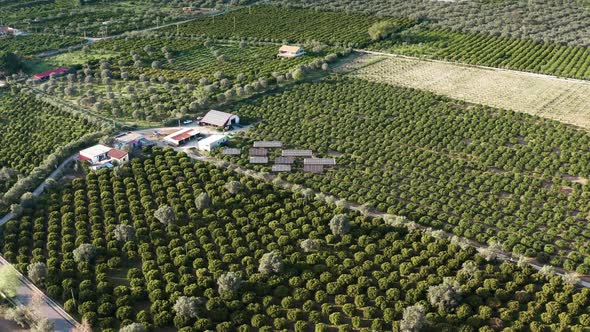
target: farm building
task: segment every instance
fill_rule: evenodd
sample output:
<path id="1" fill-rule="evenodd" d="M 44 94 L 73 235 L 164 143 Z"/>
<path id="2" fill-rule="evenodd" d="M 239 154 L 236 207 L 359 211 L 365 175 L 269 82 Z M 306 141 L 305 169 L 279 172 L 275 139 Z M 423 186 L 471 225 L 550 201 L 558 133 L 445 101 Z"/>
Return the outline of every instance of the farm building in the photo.
<path id="1" fill-rule="evenodd" d="M 199 150 L 207 151 L 211 151 L 215 149 L 226 142 L 227 140 L 227 136 L 225 135 L 212 135 L 198 142 L 198 146 Z"/>
<path id="2" fill-rule="evenodd" d="M 115 147 L 119 149 L 125 149 L 142 148 L 140 147 L 151 145 L 152 143 L 146 139 L 143 135 L 137 133 L 129 132 L 131 133 L 126 133 L 115 136 Z"/>
<path id="3" fill-rule="evenodd" d="M 285 157 L 281 156 L 276 158 L 275 158 L 274 162 L 276 163 L 274 164 L 289 164 L 289 165 L 294 163 L 295 159 L 294 157 Z"/>
<path id="4" fill-rule="evenodd" d="M 124 151 L 99 144 L 89 148 L 83 150 L 79 152 L 79 160 L 86 161 L 92 166 L 89 167 L 93 170 L 98 170 L 104 168 L 110 168 L 117 164 L 129 161 L 129 154 Z"/>
<path id="5" fill-rule="evenodd" d="M 249 158 L 249 162 L 252 164 L 264 164 L 268 163 L 268 157 L 261 157 L 253 156 Z"/>
<path id="6" fill-rule="evenodd" d="M 291 165 L 281 164 L 276 164 L 272 166 L 271 171 L 274 172 L 290 172 L 291 170 Z"/>
<path id="7" fill-rule="evenodd" d="M 49 79 L 52 74 L 53 74 L 57 76 L 62 75 L 68 72 L 69 71 L 69 67 L 61 67 L 59 68 L 53 69 L 45 72 L 34 75 L 33 78 L 35 81 L 39 81 Z"/>
<path id="8" fill-rule="evenodd" d="M 180 146 L 200 136 L 200 134 L 197 130 L 189 128 L 185 128 L 177 131 L 165 137 L 164 136 L 164 141 L 177 146 Z"/>
<path id="9" fill-rule="evenodd" d="M 268 150 L 264 148 L 251 148 L 249 151 L 249 155 L 252 156 L 267 156 L 268 154 Z"/>
<path id="10" fill-rule="evenodd" d="M 282 142 L 278 141 L 256 141 L 253 143 L 253 147 L 256 148 L 281 148 L 282 146 Z"/>
<path id="11" fill-rule="evenodd" d="M 289 58 L 297 57 L 301 56 L 305 54 L 305 52 L 303 48 L 299 46 L 283 45 L 282 45 L 279 50 L 278 56 L 280 57 Z"/>
<path id="12" fill-rule="evenodd" d="M 282 156 L 287 157 L 311 157 L 312 155 L 312 150 L 282 150 Z"/>
<path id="13" fill-rule="evenodd" d="M 312 165 L 306 164 L 305 166 L 304 164 L 303 170 L 304 172 L 315 173 L 322 173 L 324 170 L 324 165 L 318 165 L 316 164 Z"/>
<path id="14" fill-rule="evenodd" d="M 203 125 L 219 127 L 223 128 L 230 125 L 239 124 L 240 120 L 238 116 L 233 114 L 214 110 L 210 110 L 199 122 L 199 125 Z"/>
<path id="15" fill-rule="evenodd" d="M 335 158 L 305 158 L 304 161 L 304 165 L 317 165 L 332 166 L 336 165 L 336 163 Z"/>
<path id="16" fill-rule="evenodd" d="M 226 148 L 222 151 L 222 155 L 240 155 L 241 153 L 241 149 L 237 148 Z"/>
<path id="17" fill-rule="evenodd" d="M 17 36 L 22 35 L 25 33 L 20 30 L 7 26 L 1 26 L 0 29 L 0 39 L 1 37 L 12 36 Z"/>

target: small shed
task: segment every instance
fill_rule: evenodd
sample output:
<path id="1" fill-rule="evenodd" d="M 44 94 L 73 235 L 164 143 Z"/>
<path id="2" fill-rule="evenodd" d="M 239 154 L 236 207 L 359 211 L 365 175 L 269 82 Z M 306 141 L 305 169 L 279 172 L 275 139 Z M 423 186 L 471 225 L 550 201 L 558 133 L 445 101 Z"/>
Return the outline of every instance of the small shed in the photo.
<path id="1" fill-rule="evenodd" d="M 332 166 L 336 165 L 336 161 L 335 158 L 305 158 L 304 161 L 304 165 L 315 165 Z"/>
<path id="2" fill-rule="evenodd" d="M 200 136 L 200 134 L 197 130 L 190 128 L 185 128 L 177 131 L 163 138 L 165 139 L 163 140 L 174 145 L 179 146 L 180 146 Z"/>
<path id="3" fill-rule="evenodd" d="M 223 128 L 230 125 L 239 124 L 240 120 L 238 116 L 233 114 L 219 111 L 215 110 L 211 110 L 199 121 L 199 125 L 214 126 Z"/>
<path id="4" fill-rule="evenodd" d="M 286 149 L 288 150 L 282 150 L 282 156 L 287 157 L 311 157 L 312 155 L 312 150 L 292 150 Z"/>
<path id="5" fill-rule="evenodd" d="M 274 164 L 289 164 L 289 165 L 294 163 L 295 159 L 294 157 L 285 157 L 281 156 L 276 158 L 275 158 L 274 162 L 276 163 Z"/>
<path id="6" fill-rule="evenodd" d="M 299 46 L 286 45 L 282 45 L 279 50 L 278 56 L 280 57 L 287 58 L 299 57 L 305 54 L 305 52 L 303 48 Z"/>
<path id="7" fill-rule="evenodd" d="M 274 172 L 290 172 L 291 170 L 291 165 L 279 164 L 275 164 L 274 166 L 273 164 L 271 171 Z"/>
<path id="8" fill-rule="evenodd" d="M 254 156 L 249 158 L 249 162 L 252 164 L 264 164 L 268 163 L 268 157 L 256 157 Z"/>
<path id="9" fill-rule="evenodd" d="M 226 148 L 222 150 L 222 155 L 240 155 L 241 153 L 241 149 L 237 148 Z"/>
<path id="10" fill-rule="evenodd" d="M 52 74 L 57 75 L 62 75 L 68 72 L 70 68 L 66 67 L 60 67 L 34 75 L 33 78 L 35 81 L 39 81 L 47 79 L 49 79 Z"/>
<path id="11" fill-rule="evenodd" d="M 227 136 L 225 135 L 212 135 L 198 142 L 198 146 L 199 150 L 208 151 L 212 151 L 223 144 L 227 141 Z"/>
<path id="12" fill-rule="evenodd" d="M 258 148 L 281 148 L 282 146 L 282 142 L 278 141 L 256 141 L 253 143 L 253 147 Z"/>
<path id="13" fill-rule="evenodd" d="M 268 150 L 264 148 L 251 148 L 249 151 L 249 155 L 252 156 L 267 156 L 268 154 Z"/>
<path id="14" fill-rule="evenodd" d="M 322 173 L 324 170 L 324 166 L 322 165 L 304 165 L 303 170 L 304 172 L 313 173 Z"/>

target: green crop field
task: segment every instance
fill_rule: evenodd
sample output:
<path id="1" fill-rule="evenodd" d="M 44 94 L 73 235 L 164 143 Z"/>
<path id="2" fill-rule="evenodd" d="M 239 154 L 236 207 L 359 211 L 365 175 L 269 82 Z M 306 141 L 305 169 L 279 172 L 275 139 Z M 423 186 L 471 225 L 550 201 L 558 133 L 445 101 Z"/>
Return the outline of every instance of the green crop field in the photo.
<path id="1" fill-rule="evenodd" d="M 384 20 L 391 21 L 400 28 L 406 28 L 413 25 L 413 21 L 406 19 L 384 19 L 374 16 L 336 12 L 290 9 L 271 6 L 253 6 L 248 8 L 230 12 L 225 15 L 201 19 L 184 24 L 167 28 L 163 31 L 185 35 L 210 36 L 220 38 L 252 38 L 263 41 L 290 42 L 304 42 L 313 40 L 332 45 L 352 46 L 359 47 L 365 45 L 371 41 L 368 32 L 368 28 L 375 23 Z"/>
<path id="2" fill-rule="evenodd" d="M 574 331 L 582 331 L 590 325 L 588 289 L 580 291 L 556 277 L 539 274 L 529 267 L 522 269 L 513 264 L 485 260 L 471 248 L 466 249 L 429 235 L 387 225 L 381 220 L 346 213 L 339 208 L 276 188 L 271 185 L 191 160 L 183 154 L 157 148 L 144 158 L 134 160 L 115 174 L 111 171 L 92 173 L 44 196 L 33 209 L 27 207 L 24 216 L 1 227 L 0 246 L 6 258 L 24 271 L 31 262 L 46 263 L 48 275 L 41 284 L 48 294 L 61 301 L 69 312 L 88 321 L 103 331 L 115 331 L 117 327 L 135 321 L 155 330 L 173 327 L 184 331 L 221 330 L 290 330 L 297 331 L 343 329 L 355 331 L 426 327 L 435 330 L 457 329 L 466 330 L 497 328 L 552 330 L 568 325 Z M 439 298 L 440 291 L 451 295 Z"/>
<path id="3" fill-rule="evenodd" d="M 248 101 L 237 106 L 241 116 L 263 120 L 254 130 L 246 134 L 248 139 L 281 140 L 291 148 L 308 148 L 325 155 L 337 155 L 338 166 L 323 176 L 297 172 L 287 175 L 287 179 L 360 204 L 368 203 L 382 211 L 404 215 L 417 222 L 483 242 L 500 242 L 509 250 L 584 273 L 590 273 L 587 218 L 590 207 L 586 200 L 590 189 L 587 183 L 589 136 L 560 123 L 514 112 L 467 104 L 421 91 L 352 79 L 330 79 L 318 84 L 303 84 L 283 92 Z"/>

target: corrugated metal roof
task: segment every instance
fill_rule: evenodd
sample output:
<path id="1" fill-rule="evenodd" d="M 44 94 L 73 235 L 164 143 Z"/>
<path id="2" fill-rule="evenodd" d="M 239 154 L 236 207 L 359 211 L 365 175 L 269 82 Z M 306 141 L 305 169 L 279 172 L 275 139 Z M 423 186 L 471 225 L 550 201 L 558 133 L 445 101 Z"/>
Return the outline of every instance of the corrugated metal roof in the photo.
<path id="1" fill-rule="evenodd" d="M 304 165 L 303 171 L 305 172 L 316 173 L 322 173 L 324 170 L 324 166 L 322 165 Z"/>
<path id="2" fill-rule="evenodd" d="M 252 145 L 256 148 L 278 148 L 282 147 L 282 142 L 278 141 L 255 141 Z"/>
<path id="3" fill-rule="evenodd" d="M 280 164 L 277 164 L 273 165 L 271 170 L 274 172 L 290 172 L 291 170 L 291 165 Z"/>
<path id="4" fill-rule="evenodd" d="M 198 123 L 211 125 L 221 127 L 225 127 L 227 123 L 231 118 L 231 117 L 235 115 L 228 113 L 215 110 L 210 110 L 203 118 L 203 119 L 199 121 L 200 122 Z"/>
<path id="5" fill-rule="evenodd" d="M 250 157 L 249 162 L 253 164 L 264 164 L 268 163 L 268 158 L 266 157 Z"/>
<path id="6" fill-rule="evenodd" d="M 304 165 L 335 165 L 336 163 L 335 158 L 305 158 L 304 161 Z"/>
<path id="7" fill-rule="evenodd" d="M 285 149 L 287 150 L 282 150 L 282 156 L 286 156 L 286 157 L 290 156 L 297 157 L 311 157 L 312 155 L 312 150 L 303 150 Z"/>
<path id="8" fill-rule="evenodd" d="M 274 162 L 276 163 L 274 164 L 293 164 L 295 159 L 294 157 L 285 157 L 281 156 L 276 158 L 275 158 Z"/>
<path id="9" fill-rule="evenodd" d="M 222 151 L 222 155 L 240 155 L 241 153 L 241 149 L 237 148 L 226 148 Z"/>
<path id="10" fill-rule="evenodd" d="M 268 150 L 264 148 L 251 148 L 249 151 L 250 156 L 267 156 L 268 152 Z"/>

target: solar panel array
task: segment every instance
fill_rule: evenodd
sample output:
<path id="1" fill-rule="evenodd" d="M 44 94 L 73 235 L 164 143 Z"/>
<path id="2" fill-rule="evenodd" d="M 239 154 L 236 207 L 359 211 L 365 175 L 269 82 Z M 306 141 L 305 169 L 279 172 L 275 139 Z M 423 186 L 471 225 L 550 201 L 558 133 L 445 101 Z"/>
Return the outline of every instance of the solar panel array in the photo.
<path id="1" fill-rule="evenodd" d="M 222 155 L 240 155 L 241 153 L 241 149 L 237 148 L 226 148 L 222 151 Z"/>
<path id="2" fill-rule="evenodd" d="M 287 157 L 311 157 L 312 155 L 312 150 L 282 150 L 282 156 Z"/>
<path id="3" fill-rule="evenodd" d="M 268 163 L 268 157 L 250 157 L 249 162 L 252 164 L 264 164 Z"/>
<path id="4" fill-rule="evenodd" d="M 304 165 L 324 165 L 329 166 L 336 165 L 336 163 L 335 158 L 305 158 L 304 161 Z"/>
<path id="5" fill-rule="evenodd" d="M 282 146 L 282 142 L 278 141 L 255 141 L 253 145 L 255 149 L 256 148 L 281 148 Z"/>
<path id="6" fill-rule="evenodd" d="M 324 166 L 322 165 L 304 165 L 303 170 L 304 172 L 315 173 L 322 173 L 324 170 Z"/>
<path id="7" fill-rule="evenodd" d="M 274 164 L 293 164 L 295 160 L 295 158 L 293 157 L 285 157 L 282 156 L 275 158 L 274 162 L 276 163 Z"/>
<path id="8" fill-rule="evenodd" d="M 290 172 L 291 170 L 291 165 L 280 164 L 276 164 L 272 166 L 272 172 Z"/>
<path id="9" fill-rule="evenodd" d="M 264 148 L 251 148 L 249 151 L 250 156 L 267 156 L 268 152 L 268 150 Z"/>

